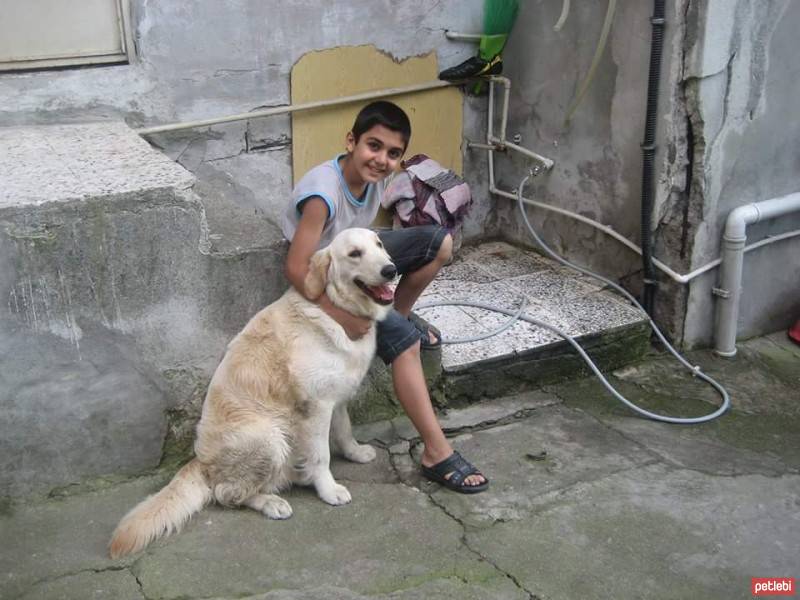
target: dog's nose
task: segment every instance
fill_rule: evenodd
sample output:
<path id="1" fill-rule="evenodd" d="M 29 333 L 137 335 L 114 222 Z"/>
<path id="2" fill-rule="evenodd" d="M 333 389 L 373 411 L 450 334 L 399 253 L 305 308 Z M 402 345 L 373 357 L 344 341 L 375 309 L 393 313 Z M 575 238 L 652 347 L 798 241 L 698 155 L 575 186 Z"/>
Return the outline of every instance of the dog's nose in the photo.
<path id="1" fill-rule="evenodd" d="M 380 272 L 381 276 L 388 280 L 393 278 L 397 275 L 397 270 L 394 264 L 388 264 L 382 268 Z"/>

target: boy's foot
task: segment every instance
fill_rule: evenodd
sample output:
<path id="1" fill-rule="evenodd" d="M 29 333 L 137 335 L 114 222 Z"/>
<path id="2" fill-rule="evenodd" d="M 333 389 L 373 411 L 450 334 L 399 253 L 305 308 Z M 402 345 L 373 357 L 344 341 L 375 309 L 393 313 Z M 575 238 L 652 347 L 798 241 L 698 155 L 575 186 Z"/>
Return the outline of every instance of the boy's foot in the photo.
<path id="1" fill-rule="evenodd" d="M 478 493 L 487 489 L 489 485 L 489 480 L 475 467 L 465 459 L 455 450 L 449 457 L 431 466 L 426 466 L 423 461 L 421 468 L 422 475 L 428 479 L 436 482 L 456 492 L 468 494 Z"/>

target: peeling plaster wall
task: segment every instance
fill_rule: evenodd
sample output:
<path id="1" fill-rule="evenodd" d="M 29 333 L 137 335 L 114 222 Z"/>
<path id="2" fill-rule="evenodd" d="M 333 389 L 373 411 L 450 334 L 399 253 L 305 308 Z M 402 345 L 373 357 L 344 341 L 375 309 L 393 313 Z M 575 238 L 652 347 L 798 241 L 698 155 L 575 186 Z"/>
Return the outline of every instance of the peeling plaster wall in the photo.
<path id="1" fill-rule="evenodd" d="M 131 0 L 137 57 L 131 65 L 0 74 L 0 125 L 51 123 L 124 119 L 132 127 L 215 117 L 290 103 L 289 76 L 293 64 L 306 52 L 339 46 L 371 44 L 398 60 L 435 51 L 441 68 L 460 63 L 474 52 L 474 45 L 447 41 L 443 30 L 480 31 L 483 11 L 482 0 L 354 0 L 346 2 L 322 3 L 303 0 L 288 2 L 245 0 L 188 3 Z M 291 190 L 291 128 L 287 116 L 280 116 L 150 137 L 151 141 L 213 188 L 209 192 L 223 193 L 256 210 L 269 220 L 279 214 Z M 485 235 L 486 207 L 477 207 L 464 231 L 473 238 Z M 481 117 L 466 112 L 485 111 L 485 102 L 476 106 L 465 100 L 465 120 L 472 122 Z M 474 177 L 476 190 L 485 189 L 486 168 L 481 166 L 467 178 Z M 221 179 L 234 184 L 219 187 Z"/>
<path id="2" fill-rule="evenodd" d="M 800 191 L 800 120 L 796 33 L 800 25 L 800 4 L 786 0 L 766 3 L 714 0 L 692 7 L 698 27 L 696 38 L 688 45 L 685 81 L 688 112 L 694 132 L 694 175 L 691 192 L 697 220 L 691 227 L 693 269 L 719 257 L 720 240 L 728 213 L 739 206 Z M 743 338 L 787 327 L 800 316 L 800 239 L 794 238 L 746 254 L 738 336 Z M 717 271 L 696 281 L 689 291 L 683 340 L 690 346 L 711 344 L 715 300 L 710 289 L 717 284 Z M 800 213 L 748 227 L 748 244 L 782 232 L 800 229 Z"/>

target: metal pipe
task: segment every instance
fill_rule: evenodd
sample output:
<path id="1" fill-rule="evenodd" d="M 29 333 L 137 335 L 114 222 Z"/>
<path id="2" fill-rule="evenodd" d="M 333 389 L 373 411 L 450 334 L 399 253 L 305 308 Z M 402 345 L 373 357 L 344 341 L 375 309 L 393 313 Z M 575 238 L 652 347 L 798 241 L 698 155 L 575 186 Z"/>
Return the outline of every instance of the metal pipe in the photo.
<path id="1" fill-rule="evenodd" d="M 488 111 L 487 118 L 487 144 L 492 144 L 493 132 L 494 108 L 494 90 L 495 80 L 491 78 L 489 85 Z M 494 170 L 494 149 L 488 149 L 489 181 L 490 191 L 494 186 L 495 177 Z"/>
<path id="2" fill-rule="evenodd" d="M 598 222 L 582 215 L 527 198 L 522 198 L 525 204 L 553 212 L 586 224 L 612 237 L 641 256 L 642 252 L 641 248 L 616 231 L 612 227 Z M 719 266 L 722 262 L 721 258 L 713 261 L 684 275 L 679 274 L 657 259 L 653 258 L 653 264 L 674 281 L 681 284 L 686 284 L 697 277 Z M 772 243 L 795 237 L 800 236 L 800 229 L 765 238 L 755 243 L 744 247 L 742 252 L 746 253 Z M 516 194 L 498 188 L 492 184 L 489 190 L 493 194 L 516 200 Z"/>
<path id="3" fill-rule="evenodd" d="M 468 149 L 473 149 L 471 148 L 490 150 L 497 150 L 498 146 L 494 144 L 489 144 L 474 142 L 467 140 L 466 145 Z"/>
<path id="4" fill-rule="evenodd" d="M 560 214 L 589 225 L 613 237 L 639 254 L 641 254 L 641 249 L 609 226 L 605 225 L 576 213 L 540 202 L 523 197 L 522 199 L 525 204 Z M 516 200 L 518 195 L 498 188 L 492 185 L 490 192 L 503 197 Z"/>
<path id="5" fill-rule="evenodd" d="M 553 167 L 554 161 L 528 149 L 508 141 L 507 134 L 508 111 L 509 107 L 511 82 L 508 78 L 500 76 L 491 76 L 489 84 L 487 138 L 487 145 L 492 146 L 489 156 L 490 188 L 494 187 L 493 149 L 498 148 L 510 148 L 538 161 L 548 170 Z M 495 93 L 495 83 L 503 84 L 504 92 L 501 117 L 501 128 L 500 137 L 496 137 L 493 132 Z"/>
<path id="6" fill-rule="evenodd" d="M 504 147 L 514 150 L 538 161 L 548 170 L 554 166 L 554 161 L 538 154 L 530 150 L 506 140 L 502 140 L 496 137 L 492 137 L 489 141 Z"/>
<path id="7" fill-rule="evenodd" d="M 719 297 L 717 308 L 715 326 L 715 351 L 719 356 L 732 357 L 736 354 L 736 336 L 741 294 L 744 249 L 746 240 L 746 226 L 762 221 L 778 217 L 791 212 L 800 211 L 800 192 L 789 195 L 739 207 L 730 212 L 727 218 L 723 236 L 722 267 L 720 273 L 720 286 L 715 292 Z"/>
<path id="8" fill-rule="evenodd" d="M 489 86 L 488 106 L 487 125 L 487 143 L 491 143 L 491 140 L 494 136 L 493 132 L 494 110 L 494 82 L 492 79 Z"/>
<path id="9" fill-rule="evenodd" d="M 452 40 L 471 41 L 480 41 L 482 34 L 468 34 L 450 31 L 444 31 L 447 38 Z"/>
<path id="10" fill-rule="evenodd" d="M 140 135 L 145 135 L 193 128 L 270 116 L 320 108 L 404 94 L 431 90 L 456 85 L 452 82 L 446 81 L 434 81 L 402 87 L 378 90 L 332 99 L 315 101 L 293 105 L 288 105 L 209 119 L 168 124 L 134 130 Z"/>
<path id="11" fill-rule="evenodd" d="M 504 88 L 503 107 L 501 117 L 501 140 L 505 143 L 507 139 L 507 131 L 508 113 L 510 97 L 510 81 L 506 78 L 503 82 Z"/>
<path id="12" fill-rule="evenodd" d="M 767 237 L 753 244 L 747 245 L 743 248 L 744 254 L 748 252 L 769 244 L 798 236 L 800 236 L 800 230 L 794 230 L 781 234 Z M 692 279 L 718 266 L 722 263 L 722 258 L 713 261 L 685 275 L 678 275 L 672 278 L 681 283 L 686 283 Z M 659 262 L 653 259 L 656 264 Z"/>

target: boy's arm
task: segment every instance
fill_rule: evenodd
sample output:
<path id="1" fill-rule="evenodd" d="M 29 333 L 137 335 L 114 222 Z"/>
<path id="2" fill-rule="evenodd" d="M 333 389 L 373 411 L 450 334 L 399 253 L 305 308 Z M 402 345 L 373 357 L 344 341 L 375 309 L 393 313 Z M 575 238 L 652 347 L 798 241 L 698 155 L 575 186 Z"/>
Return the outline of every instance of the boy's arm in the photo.
<path id="1" fill-rule="evenodd" d="M 328 208 L 324 200 L 318 197 L 312 197 L 304 202 L 301 217 L 290 245 L 285 267 L 285 274 L 292 286 L 304 296 L 310 300 L 317 302 L 323 310 L 343 327 L 347 335 L 352 339 L 358 339 L 368 333 L 372 324 L 370 320 L 353 315 L 333 305 L 330 300 L 324 292 L 319 298 L 309 298 L 306 292 L 304 282 L 309 269 L 310 259 L 317 249 L 328 214 Z"/>

